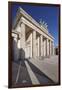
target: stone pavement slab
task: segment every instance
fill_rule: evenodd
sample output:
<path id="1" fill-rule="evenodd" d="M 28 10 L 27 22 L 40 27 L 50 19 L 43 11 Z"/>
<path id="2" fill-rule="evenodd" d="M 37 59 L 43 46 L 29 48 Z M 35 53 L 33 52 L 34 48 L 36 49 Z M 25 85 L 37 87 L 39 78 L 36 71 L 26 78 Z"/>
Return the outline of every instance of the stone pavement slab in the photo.
<path id="1" fill-rule="evenodd" d="M 33 64 L 41 71 L 52 80 L 57 83 L 58 83 L 58 64 L 59 66 L 58 61 L 58 56 L 53 56 L 49 58 L 45 58 L 44 60 L 32 59 L 28 60 Z"/>
<path id="2" fill-rule="evenodd" d="M 37 85 L 35 84 L 39 85 L 40 84 L 37 78 L 36 77 L 36 76 L 29 65 L 27 61 L 25 61 L 25 64 L 27 68 L 28 73 L 31 79 L 33 85 Z"/>

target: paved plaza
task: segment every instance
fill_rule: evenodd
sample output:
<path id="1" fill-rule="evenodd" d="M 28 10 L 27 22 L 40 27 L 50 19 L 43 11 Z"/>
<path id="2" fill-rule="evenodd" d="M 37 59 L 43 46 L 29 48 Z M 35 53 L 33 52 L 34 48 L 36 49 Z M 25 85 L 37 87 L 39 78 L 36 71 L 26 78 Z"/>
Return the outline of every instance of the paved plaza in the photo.
<path id="1" fill-rule="evenodd" d="M 43 60 L 36 59 L 30 58 L 32 59 L 25 59 L 24 61 L 22 60 L 17 62 L 13 61 L 12 68 L 12 81 L 13 85 L 19 84 L 24 85 L 31 85 L 29 86 L 34 85 L 46 85 L 58 83 L 58 56 L 52 56 L 48 58 L 44 58 Z"/>
<path id="2" fill-rule="evenodd" d="M 46 58 L 43 60 L 36 60 L 38 59 L 35 60 L 33 59 L 29 61 L 32 63 L 41 71 L 51 79 L 55 82 L 58 82 L 58 71 L 59 73 L 58 69 L 59 65 L 58 67 L 59 63 L 58 60 L 58 56 L 51 56 L 50 58 Z"/>

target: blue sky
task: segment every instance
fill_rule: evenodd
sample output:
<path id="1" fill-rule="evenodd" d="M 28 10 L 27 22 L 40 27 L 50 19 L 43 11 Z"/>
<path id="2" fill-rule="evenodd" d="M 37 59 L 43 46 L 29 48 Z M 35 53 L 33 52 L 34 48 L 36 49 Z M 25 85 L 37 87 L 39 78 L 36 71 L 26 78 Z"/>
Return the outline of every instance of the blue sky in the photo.
<path id="1" fill-rule="evenodd" d="M 12 7 L 12 21 L 13 21 L 15 16 L 16 16 L 17 9 L 20 7 L 21 7 L 29 14 L 38 22 L 41 20 L 39 19 L 41 19 L 47 23 L 48 23 L 48 30 L 51 35 L 55 38 L 54 41 L 54 46 L 57 46 L 58 45 L 58 41 L 59 27 L 59 21 L 58 23 L 59 19 L 59 7 L 57 6 L 58 7 L 52 6 L 54 7 L 50 6 L 46 6 L 40 5 L 42 6 L 36 5 L 38 6 L 31 4 L 33 5 L 29 4 L 21 4 L 15 3 L 17 4 L 13 4 Z"/>

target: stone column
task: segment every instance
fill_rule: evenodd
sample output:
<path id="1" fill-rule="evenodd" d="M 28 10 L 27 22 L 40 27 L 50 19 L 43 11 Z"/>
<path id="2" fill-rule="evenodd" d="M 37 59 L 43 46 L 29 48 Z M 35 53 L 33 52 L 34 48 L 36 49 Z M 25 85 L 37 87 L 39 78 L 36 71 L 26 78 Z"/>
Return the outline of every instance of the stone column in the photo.
<path id="1" fill-rule="evenodd" d="M 13 40 L 13 44 L 12 42 L 13 46 L 13 58 L 16 62 L 18 59 L 18 54 L 19 56 L 18 49 L 18 38 L 14 36 L 17 36 L 15 33 L 13 37 L 12 36 Z"/>
<path id="2" fill-rule="evenodd" d="M 40 39 L 38 35 L 38 56 L 40 56 Z"/>
<path id="3" fill-rule="evenodd" d="M 44 56 L 46 56 L 46 39 L 44 39 Z"/>
<path id="4" fill-rule="evenodd" d="M 51 42 L 51 56 L 52 54 L 52 40 Z"/>
<path id="5" fill-rule="evenodd" d="M 52 42 L 53 50 L 53 56 L 54 54 L 54 42 Z"/>
<path id="6" fill-rule="evenodd" d="M 23 23 L 21 23 L 21 27 L 20 40 L 20 55 L 21 59 L 24 59 L 25 57 L 25 24 Z"/>
<path id="7" fill-rule="evenodd" d="M 41 53 L 41 56 L 43 56 L 43 37 L 44 36 L 40 35 L 40 44 L 41 48 L 40 46 Z"/>
<path id="8" fill-rule="evenodd" d="M 46 45 L 47 43 L 46 48 L 47 48 L 46 51 L 48 57 L 49 55 L 49 46 L 48 37 L 46 40 Z"/>
<path id="9" fill-rule="evenodd" d="M 32 32 L 31 34 L 31 59 L 32 57 Z"/>
<path id="10" fill-rule="evenodd" d="M 33 58 L 36 58 L 36 32 L 37 31 L 33 30 L 32 39 L 32 46 L 33 44 L 32 48 L 33 46 L 32 54 Z"/>
<path id="11" fill-rule="evenodd" d="M 50 56 L 51 54 L 51 40 L 50 42 Z"/>

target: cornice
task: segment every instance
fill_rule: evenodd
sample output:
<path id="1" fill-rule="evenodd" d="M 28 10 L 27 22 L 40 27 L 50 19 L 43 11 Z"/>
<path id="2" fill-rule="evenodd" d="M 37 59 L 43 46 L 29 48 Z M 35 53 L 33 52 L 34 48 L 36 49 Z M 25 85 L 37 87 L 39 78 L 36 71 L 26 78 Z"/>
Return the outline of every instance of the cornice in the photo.
<path id="1" fill-rule="evenodd" d="M 16 18 L 14 22 L 14 27 L 18 25 L 17 24 L 20 19 L 20 17 L 24 16 L 24 17 L 37 27 L 42 31 L 47 34 L 53 39 L 55 38 L 47 31 L 49 30 L 46 30 L 43 26 L 39 26 L 41 25 L 35 20 L 26 12 L 20 7 L 19 8 L 17 12 Z"/>

